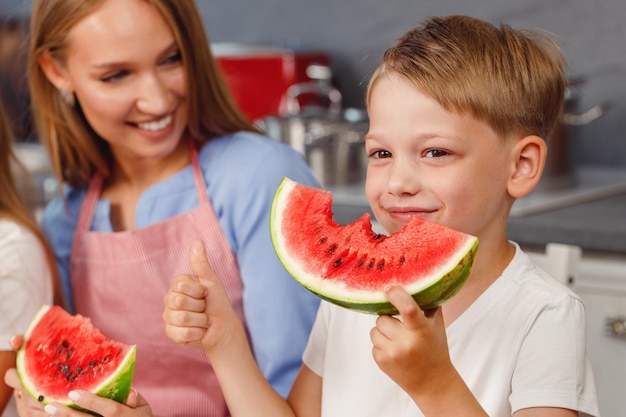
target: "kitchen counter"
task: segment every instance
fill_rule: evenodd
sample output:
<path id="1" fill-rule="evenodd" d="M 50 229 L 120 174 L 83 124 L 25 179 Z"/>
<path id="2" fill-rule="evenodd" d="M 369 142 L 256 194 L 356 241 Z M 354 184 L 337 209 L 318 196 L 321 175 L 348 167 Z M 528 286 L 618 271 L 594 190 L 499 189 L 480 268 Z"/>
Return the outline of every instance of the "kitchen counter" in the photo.
<path id="1" fill-rule="evenodd" d="M 567 192 L 551 191 L 541 191 L 516 202 L 509 222 L 508 233 L 510 238 L 525 247 L 543 249 L 547 243 L 554 242 L 580 246 L 586 254 L 606 255 L 626 259 L 626 171 L 586 168 L 576 174 L 582 179 L 578 187 Z M 362 183 L 342 186 L 327 187 L 333 194 L 333 208 L 336 221 L 343 224 L 351 222 L 365 212 L 371 212 L 364 195 Z"/>
<path id="2" fill-rule="evenodd" d="M 528 216 L 510 218 L 508 231 L 510 238 L 526 246 L 540 247 L 549 242 L 555 242 L 571 244 L 579 246 L 586 252 L 592 252 L 621 255 L 626 257 L 626 193 L 572 206 L 548 211 Z"/>

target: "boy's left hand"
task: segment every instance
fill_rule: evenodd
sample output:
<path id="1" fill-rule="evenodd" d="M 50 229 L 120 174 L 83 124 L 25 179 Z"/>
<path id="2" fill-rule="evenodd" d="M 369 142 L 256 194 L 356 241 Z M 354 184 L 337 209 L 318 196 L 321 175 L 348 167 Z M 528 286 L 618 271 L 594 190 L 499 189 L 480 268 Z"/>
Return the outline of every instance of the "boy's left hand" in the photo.
<path id="1" fill-rule="evenodd" d="M 449 354 L 445 327 L 441 307 L 427 311 L 422 311 L 413 298 L 400 286 L 394 285 L 386 289 L 386 297 L 399 311 L 399 316 L 380 316 L 370 334 L 373 345 L 373 358 L 380 368 L 385 373 L 409 394 L 421 393 L 425 389 L 433 389 L 437 381 L 441 381 L 443 375 L 448 375 L 450 371 L 454 371 Z"/>

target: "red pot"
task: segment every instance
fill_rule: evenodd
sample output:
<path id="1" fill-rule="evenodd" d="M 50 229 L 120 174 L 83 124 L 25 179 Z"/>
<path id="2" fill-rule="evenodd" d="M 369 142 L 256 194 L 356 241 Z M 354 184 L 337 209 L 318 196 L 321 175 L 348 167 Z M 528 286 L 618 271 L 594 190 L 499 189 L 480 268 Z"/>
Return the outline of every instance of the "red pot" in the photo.
<path id="1" fill-rule="evenodd" d="M 244 113 L 253 121 L 268 116 L 285 114 L 284 96 L 288 88 L 293 84 L 312 81 L 306 73 L 307 67 L 313 64 L 329 65 L 329 58 L 326 53 L 314 51 L 295 51 L 290 49 L 268 46 L 240 43 L 213 43 L 212 49 L 235 99 Z M 300 99 L 302 106 L 318 100 L 314 95 L 303 95 Z"/>

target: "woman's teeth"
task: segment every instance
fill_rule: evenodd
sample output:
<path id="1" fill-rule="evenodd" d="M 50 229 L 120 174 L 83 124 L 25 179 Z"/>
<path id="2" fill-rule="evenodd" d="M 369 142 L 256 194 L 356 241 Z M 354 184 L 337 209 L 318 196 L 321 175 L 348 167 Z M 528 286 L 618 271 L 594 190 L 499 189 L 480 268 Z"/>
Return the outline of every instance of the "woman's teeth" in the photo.
<path id="1" fill-rule="evenodd" d="M 154 131 L 162 130 L 170 124 L 172 120 L 172 116 L 170 115 L 156 122 L 142 123 L 138 123 L 138 127 L 145 130 Z"/>

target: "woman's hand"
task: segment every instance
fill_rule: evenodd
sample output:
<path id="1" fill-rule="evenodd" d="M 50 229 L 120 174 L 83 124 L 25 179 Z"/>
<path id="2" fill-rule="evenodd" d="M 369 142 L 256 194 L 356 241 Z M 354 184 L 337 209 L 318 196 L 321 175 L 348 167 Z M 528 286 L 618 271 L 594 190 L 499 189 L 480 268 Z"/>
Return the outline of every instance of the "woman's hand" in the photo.
<path id="1" fill-rule="evenodd" d="M 124 416 L 137 417 L 152 416 L 151 410 L 147 402 L 132 388 L 125 405 L 112 400 L 99 397 L 86 391 L 71 391 L 68 396 L 71 401 L 77 405 L 105 417 L 120 417 Z M 11 368 L 6 372 L 4 377 L 5 383 L 14 389 L 17 410 L 20 417 L 74 416 L 85 416 L 88 414 L 57 403 L 51 403 L 45 406 L 28 395 L 23 386 L 15 368 Z M 11 339 L 11 348 L 17 351 L 23 342 L 23 338 L 20 334 Z"/>
<path id="2" fill-rule="evenodd" d="M 441 308 L 423 312 L 410 295 L 402 288 L 398 286 L 392 286 L 386 290 L 387 299 L 399 310 L 399 316 L 380 316 L 370 334 L 373 345 L 373 357 L 380 368 L 402 388 L 409 394 L 418 393 L 424 390 L 430 390 L 436 386 L 439 381 L 445 380 L 446 375 L 457 375 L 450 360 L 444 323 Z"/>
<path id="3" fill-rule="evenodd" d="M 71 391 L 68 395 L 69 399 L 75 404 L 98 415 L 105 417 L 151 417 L 152 413 L 148 403 L 132 388 L 125 405 L 112 400 L 100 397 L 88 392 L 79 390 Z M 62 417 L 86 417 L 85 413 L 57 403 L 49 403 L 43 409 L 47 416 Z"/>
<path id="4" fill-rule="evenodd" d="M 163 317 L 167 336 L 176 343 L 201 347 L 208 354 L 221 346 L 227 346 L 228 342 L 245 334 L 240 321 L 232 308 L 230 300 L 218 278 L 208 262 L 204 245 L 200 240 L 193 242 L 190 251 L 190 261 L 194 276 L 185 274 L 176 276 L 171 283 L 170 289 L 164 299 L 165 307 Z"/>

